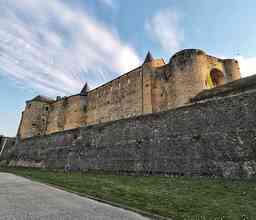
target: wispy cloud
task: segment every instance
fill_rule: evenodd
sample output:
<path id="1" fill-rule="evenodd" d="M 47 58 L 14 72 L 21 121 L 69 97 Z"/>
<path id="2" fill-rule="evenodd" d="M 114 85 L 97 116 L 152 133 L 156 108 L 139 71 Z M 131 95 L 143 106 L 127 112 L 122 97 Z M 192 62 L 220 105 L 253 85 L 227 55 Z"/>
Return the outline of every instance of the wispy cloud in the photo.
<path id="1" fill-rule="evenodd" d="M 0 73 L 12 78 L 29 88 L 35 89 L 39 92 L 50 95 L 63 94 L 71 94 L 79 91 L 86 80 L 92 88 L 117 74 L 125 72 L 139 64 L 139 59 L 134 49 L 127 44 L 121 41 L 116 31 L 112 31 L 112 28 L 108 28 L 106 24 L 101 23 L 89 15 L 84 11 L 80 11 L 70 6 L 59 0 L 44 1 L 26 0 L 22 1 L 18 0 L 8 0 L 0 3 Z M 111 3 L 111 0 L 103 0 L 108 2 Z"/>
<path id="2" fill-rule="evenodd" d="M 180 47 L 184 39 L 183 29 L 181 28 L 179 23 L 180 21 L 180 17 L 178 13 L 174 10 L 170 9 L 163 9 L 154 15 L 151 19 L 147 21 L 145 26 L 146 30 L 148 33 L 152 38 L 154 40 L 159 43 L 162 48 L 163 49 L 169 53 L 174 52 L 181 48 Z"/>

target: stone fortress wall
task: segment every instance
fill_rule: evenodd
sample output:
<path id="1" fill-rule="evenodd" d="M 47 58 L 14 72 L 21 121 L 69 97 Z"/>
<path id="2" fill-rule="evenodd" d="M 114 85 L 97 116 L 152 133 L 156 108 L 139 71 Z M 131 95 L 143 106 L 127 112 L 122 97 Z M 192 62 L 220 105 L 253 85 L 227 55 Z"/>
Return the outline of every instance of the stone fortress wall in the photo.
<path id="1" fill-rule="evenodd" d="M 240 78 L 240 72 L 238 62 L 232 59 L 221 59 L 210 56 L 200 50 L 191 49 L 181 51 L 174 55 L 167 64 L 161 59 L 155 59 L 148 53 L 144 63 L 139 67 L 93 90 L 68 97 L 65 97 L 57 100 L 53 100 L 39 96 L 27 102 L 26 107 L 23 113 L 18 132 L 18 137 L 22 139 L 37 136 L 41 136 L 75 128 L 142 115 L 164 111 L 182 106 L 187 103 L 200 92 L 232 81 Z"/>
<path id="2" fill-rule="evenodd" d="M 7 157 L 6 162 L 9 166 L 42 167 L 64 169 L 67 165 L 73 170 L 80 170 L 85 171 L 94 170 L 154 175 L 158 174 L 165 175 L 197 175 L 218 176 L 230 178 L 251 178 L 256 176 L 256 77 L 256 76 L 241 79 L 210 90 L 205 90 L 192 99 L 192 102 L 181 107 L 167 111 L 128 118 L 55 133 L 45 136 L 33 137 L 18 141 Z"/>

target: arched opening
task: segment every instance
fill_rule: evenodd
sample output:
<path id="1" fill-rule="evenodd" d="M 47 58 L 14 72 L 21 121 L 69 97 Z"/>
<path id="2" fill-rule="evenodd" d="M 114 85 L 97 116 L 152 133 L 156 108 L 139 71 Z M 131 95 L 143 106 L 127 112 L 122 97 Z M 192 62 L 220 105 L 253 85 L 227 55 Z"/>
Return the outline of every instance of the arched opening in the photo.
<path id="1" fill-rule="evenodd" d="M 207 88 L 211 89 L 212 88 L 216 87 L 217 86 L 223 85 L 225 82 L 224 75 L 220 70 L 216 69 L 212 69 L 210 73 L 209 73 L 207 77 L 206 84 Z"/>

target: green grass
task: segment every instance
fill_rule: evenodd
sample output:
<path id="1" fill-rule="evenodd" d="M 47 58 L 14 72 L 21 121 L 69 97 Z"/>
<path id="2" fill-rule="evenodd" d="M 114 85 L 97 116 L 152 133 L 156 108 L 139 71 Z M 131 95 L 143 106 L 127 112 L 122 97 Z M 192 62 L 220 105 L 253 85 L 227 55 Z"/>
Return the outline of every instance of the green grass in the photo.
<path id="1" fill-rule="evenodd" d="M 256 219 L 256 180 L 225 180 L 220 178 L 178 177 L 156 177 L 117 176 L 113 175 L 92 173 L 83 173 L 76 172 L 68 174 L 58 171 L 51 171 L 49 170 L 12 168 L 4 169 L 2 167 L 2 171 L 13 173 L 21 176 L 28 177 L 34 180 L 63 187 L 65 189 L 97 197 L 101 199 L 107 200 L 163 216 L 172 218 L 178 220 L 229 220 Z"/>

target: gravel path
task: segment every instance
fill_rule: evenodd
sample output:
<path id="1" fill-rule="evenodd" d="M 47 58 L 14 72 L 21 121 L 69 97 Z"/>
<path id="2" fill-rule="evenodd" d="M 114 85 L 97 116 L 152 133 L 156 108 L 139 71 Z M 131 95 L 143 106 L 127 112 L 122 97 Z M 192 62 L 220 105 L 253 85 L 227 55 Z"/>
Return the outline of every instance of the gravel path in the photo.
<path id="1" fill-rule="evenodd" d="M 0 173 L 0 220 L 118 220 L 149 220 L 149 219 L 141 216 L 141 215 L 102 203 L 70 193 L 51 187 L 47 185 L 31 181 L 27 179 L 10 174 L 4 173 Z"/>

